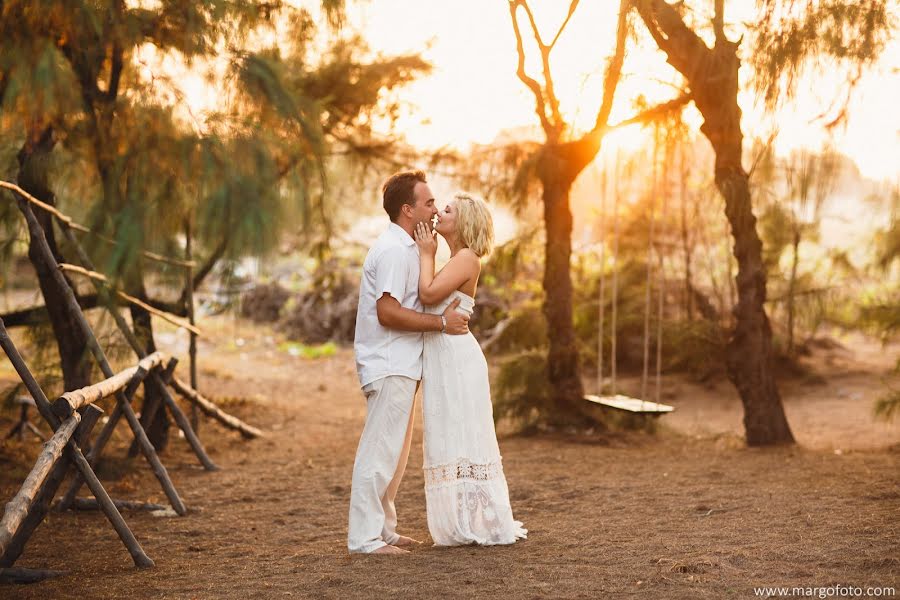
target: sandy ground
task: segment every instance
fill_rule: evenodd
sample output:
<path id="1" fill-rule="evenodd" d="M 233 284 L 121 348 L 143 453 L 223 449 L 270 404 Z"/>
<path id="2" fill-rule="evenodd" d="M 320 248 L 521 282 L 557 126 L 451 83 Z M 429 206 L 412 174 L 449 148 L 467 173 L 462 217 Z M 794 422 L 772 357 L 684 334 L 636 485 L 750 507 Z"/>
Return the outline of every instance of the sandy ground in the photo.
<path id="1" fill-rule="evenodd" d="M 900 424 L 873 422 L 870 409 L 892 357 L 876 349 L 832 358 L 823 383 L 786 382 L 781 388 L 798 447 L 748 450 L 741 441 L 741 406 L 727 381 L 706 388 L 669 377 L 664 383 L 664 400 L 677 406 L 655 436 L 641 433 L 616 434 L 589 440 L 560 436 L 502 437 L 501 444 L 514 512 L 530 531 L 527 540 L 508 547 L 432 548 L 425 522 L 420 419 L 416 424 L 413 454 L 397 501 L 402 531 L 427 543 L 403 557 L 347 556 L 345 542 L 350 473 L 365 410 L 349 349 L 318 360 L 293 357 L 278 349 L 277 333 L 225 319 L 201 347 L 201 388 L 236 414 L 271 433 L 266 439 L 248 441 L 204 420 L 200 434 L 221 471 L 210 474 L 200 469 L 183 440 L 174 439 L 162 458 L 191 513 L 181 518 L 128 513 L 126 519 L 157 567 L 138 571 L 100 513 L 53 513 L 32 538 L 18 566 L 65 569 L 70 575 L 31 586 L 0 586 L 0 598 L 344 598 L 415 597 L 580 598 L 644 596 L 650 598 L 749 598 L 755 586 L 900 586 Z M 101 473 L 113 497 L 163 502 L 165 498 L 143 461 L 125 465 L 126 430 L 120 427 Z M 38 443 L 11 441 L 0 447 L 0 498 L 11 498 L 40 448 Z M 162 334 L 161 345 L 177 354 L 183 350 L 184 339 Z M 7 431 L 12 414 L 1 413 L 0 431 Z M 11 381 L 8 368 L 0 377 Z"/>

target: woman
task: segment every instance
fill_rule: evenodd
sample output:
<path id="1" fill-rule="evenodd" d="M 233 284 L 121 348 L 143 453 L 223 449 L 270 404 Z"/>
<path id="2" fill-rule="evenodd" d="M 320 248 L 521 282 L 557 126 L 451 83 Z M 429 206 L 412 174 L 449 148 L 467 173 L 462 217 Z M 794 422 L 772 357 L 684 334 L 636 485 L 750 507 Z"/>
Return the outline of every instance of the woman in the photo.
<path id="1" fill-rule="evenodd" d="M 493 421 L 487 363 L 478 343 L 471 334 L 456 336 L 432 332 L 425 334 L 423 368 L 424 465 L 428 527 L 436 545 L 449 546 L 475 543 L 485 545 L 510 544 L 526 536 L 527 531 L 513 518 Z M 490 252 L 493 242 L 493 226 L 490 214 L 483 200 L 459 193 L 436 217 L 435 231 L 443 236 L 452 251 L 450 261 L 435 275 L 436 236 L 421 222 L 416 228 L 416 242 L 420 251 L 419 297 L 428 312 L 439 314 L 457 297 L 461 301 L 457 310 L 472 314 L 482 257 Z"/>

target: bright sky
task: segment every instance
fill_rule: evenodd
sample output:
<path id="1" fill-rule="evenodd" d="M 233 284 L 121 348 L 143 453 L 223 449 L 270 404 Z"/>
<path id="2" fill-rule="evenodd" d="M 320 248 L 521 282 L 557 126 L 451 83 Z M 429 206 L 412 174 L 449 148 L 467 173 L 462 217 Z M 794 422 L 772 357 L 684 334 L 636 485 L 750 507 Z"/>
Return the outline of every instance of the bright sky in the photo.
<path id="1" fill-rule="evenodd" d="M 434 74 L 412 84 L 401 95 L 412 107 L 400 126 L 410 142 L 423 147 L 454 146 L 463 150 L 472 142 L 489 143 L 503 130 L 537 125 L 532 93 L 517 79 L 515 42 L 506 0 L 461 0 L 412 3 L 402 0 L 373 0 L 350 4 L 350 22 L 363 33 L 374 51 L 389 54 L 421 51 L 434 65 Z M 900 95 L 900 41 L 895 40 L 878 65 L 864 76 L 856 91 L 846 129 L 834 133 L 834 145 L 857 162 L 864 176 L 894 180 L 900 175 L 900 113 L 895 106 Z M 582 2 L 550 57 L 563 113 L 581 129 L 592 125 L 601 97 L 602 72 L 607 56 L 612 52 L 617 2 Z M 828 107 L 830 99 L 841 93 L 841 81 L 835 74 L 827 72 L 799 83 L 797 98 L 792 107 L 775 116 L 766 114 L 749 93 L 740 97 L 745 135 L 767 136 L 774 126 L 779 127 L 776 149 L 782 154 L 797 146 L 820 147 L 827 137 L 820 122 L 809 121 Z M 650 42 L 638 48 L 631 44 L 611 121 L 629 117 L 634 98 L 642 92 L 652 101 L 670 98 L 674 90 L 658 80 L 675 81 L 663 55 Z M 564 16 L 569 2 L 532 1 L 545 42 L 551 40 Z M 756 0 L 726 2 L 726 17 L 732 21 L 750 19 Z M 606 145 L 618 143 L 633 147 L 642 140 L 640 130 L 609 138 Z M 527 47 L 529 74 L 540 75 L 539 56 L 533 42 Z M 527 45 L 532 36 L 524 12 L 520 13 L 520 26 Z"/>

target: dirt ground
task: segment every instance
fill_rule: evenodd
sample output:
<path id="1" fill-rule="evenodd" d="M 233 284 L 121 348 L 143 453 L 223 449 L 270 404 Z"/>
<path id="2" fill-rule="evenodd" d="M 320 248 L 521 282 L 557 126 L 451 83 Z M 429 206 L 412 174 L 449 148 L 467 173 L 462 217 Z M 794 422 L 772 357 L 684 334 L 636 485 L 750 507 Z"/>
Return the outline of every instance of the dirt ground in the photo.
<path id="1" fill-rule="evenodd" d="M 427 542 L 405 557 L 348 556 L 345 544 L 350 475 L 365 408 L 358 387 L 350 348 L 316 359 L 296 357 L 278 348 L 278 334 L 230 318 L 214 322 L 201 348 L 201 389 L 234 413 L 270 432 L 266 439 L 247 441 L 209 421 L 202 421 L 200 434 L 221 472 L 203 472 L 182 440 L 175 438 L 162 458 L 191 513 L 181 518 L 127 512 L 126 519 L 157 567 L 138 570 L 100 513 L 52 513 L 32 539 L 17 566 L 68 570 L 68 576 L 29 586 L 0 586 L 0 598 L 348 598 L 415 597 L 580 598 L 640 596 L 651 598 L 749 598 L 755 586 L 900 586 L 900 425 L 873 421 L 870 408 L 896 355 L 871 347 L 819 357 L 822 382 L 792 381 L 782 385 L 787 414 L 799 443 L 792 448 L 750 449 L 743 447 L 740 403 L 727 381 L 704 388 L 672 377 L 663 381 L 664 399 L 678 409 L 664 420 L 657 434 L 629 433 L 588 440 L 564 436 L 504 437 L 500 441 L 515 516 L 529 529 L 528 539 L 509 547 L 432 548 L 425 521 L 420 418 L 408 469 L 397 501 L 402 532 Z M 113 497 L 164 502 L 164 496 L 143 462 L 125 463 L 126 429 L 120 428 L 101 475 Z M 14 495 L 39 449 L 39 443 L 10 441 L 0 447 L 0 499 Z M 184 352 L 184 338 L 163 333 L 159 345 L 176 355 Z M 11 414 L 2 413 L 0 433 L 9 429 Z M 12 381 L 8 366 L 2 367 L 0 379 Z"/>

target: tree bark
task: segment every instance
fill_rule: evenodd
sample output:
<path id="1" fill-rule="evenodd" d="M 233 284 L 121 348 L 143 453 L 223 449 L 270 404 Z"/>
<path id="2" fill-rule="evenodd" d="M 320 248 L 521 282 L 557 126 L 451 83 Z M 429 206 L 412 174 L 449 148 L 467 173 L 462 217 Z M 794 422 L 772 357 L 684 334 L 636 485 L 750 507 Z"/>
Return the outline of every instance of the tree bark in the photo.
<path id="1" fill-rule="evenodd" d="M 569 194 L 573 179 L 568 176 L 569 166 L 551 147 L 545 147 L 540 160 L 538 176 L 542 182 L 545 231 L 545 264 L 543 282 L 544 297 L 543 312 L 547 321 L 549 346 L 547 358 L 547 374 L 560 408 L 560 417 L 564 420 L 569 420 L 580 411 L 573 410 L 578 403 L 583 402 L 584 393 L 581 378 L 579 356 L 573 322 L 573 292 L 570 267 L 571 255 L 571 237 L 573 225 Z"/>
<path id="2" fill-rule="evenodd" d="M 722 29 L 717 27 L 716 43 L 711 49 L 684 22 L 675 8 L 664 0 L 637 0 L 635 5 L 650 34 L 668 57 L 668 62 L 688 80 L 694 102 L 704 119 L 701 131 L 711 143 L 715 153 L 715 183 L 725 200 L 725 209 L 734 241 L 733 252 L 738 268 L 735 280 L 737 297 L 733 310 L 735 326 L 726 348 L 727 375 L 737 389 L 743 403 L 746 441 L 751 446 L 793 443 L 794 439 L 787 422 L 773 372 L 772 331 L 764 306 L 766 298 L 766 274 L 762 258 L 762 244 L 756 229 L 756 219 L 753 215 L 748 173 L 742 167 L 742 148 L 743 136 L 740 125 L 741 111 L 737 101 L 739 60 L 737 54 L 738 44 L 727 40 Z M 721 5 L 717 5 L 717 19 L 721 19 Z"/>
<path id="3" fill-rule="evenodd" d="M 702 90 L 695 90 L 696 104 L 706 120 L 700 129 L 711 142 L 716 154 L 715 169 L 715 183 L 725 200 L 725 209 L 734 240 L 733 253 L 737 263 L 736 287 L 737 301 L 734 307 L 735 327 L 726 348 L 727 375 L 739 392 L 744 408 L 744 422 L 747 442 L 750 447 L 794 442 L 774 377 L 771 326 L 764 307 L 766 296 L 766 273 L 762 257 L 762 244 L 756 229 L 756 218 L 753 213 L 748 174 L 741 165 L 743 137 L 740 126 L 741 111 L 737 101 L 739 60 L 736 53 L 737 45 L 732 43 L 718 43 L 714 50 L 707 81 Z"/>
<path id="4" fill-rule="evenodd" d="M 65 390 L 74 390 L 90 384 L 91 363 L 88 359 L 87 341 L 67 309 L 63 291 L 57 287 L 57 281 L 49 271 L 47 263 L 41 259 L 37 240 L 30 236 L 28 255 L 36 273 L 58 349 L 64 381 Z M 47 164 L 55 143 L 52 128 L 48 127 L 41 131 L 29 133 L 29 137 L 18 154 L 19 170 L 17 176 L 18 185 L 35 197 L 51 205 L 55 205 L 55 197 L 47 182 Z M 55 240 L 51 216 L 41 210 L 34 212 L 43 230 L 51 251 L 58 262 L 63 262 Z M 71 288 L 76 289 L 68 279 L 64 278 Z"/>

